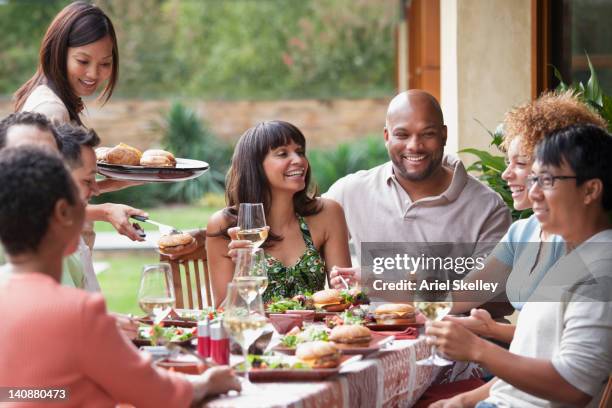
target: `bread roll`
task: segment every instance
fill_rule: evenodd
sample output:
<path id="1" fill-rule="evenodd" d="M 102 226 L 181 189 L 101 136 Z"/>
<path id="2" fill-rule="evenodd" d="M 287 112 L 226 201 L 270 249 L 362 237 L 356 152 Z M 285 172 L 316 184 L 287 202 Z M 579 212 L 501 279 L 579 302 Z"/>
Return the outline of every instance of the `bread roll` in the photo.
<path id="1" fill-rule="evenodd" d="M 140 161 L 140 165 L 150 167 L 176 167 L 176 160 L 173 154 L 167 151 L 158 149 L 151 149 L 145 151 L 142 155 Z"/>
<path id="2" fill-rule="evenodd" d="M 110 164 L 127 165 L 137 166 L 140 165 L 140 161 L 142 154 L 139 150 L 126 144 L 121 143 L 106 152 L 106 162 Z"/>

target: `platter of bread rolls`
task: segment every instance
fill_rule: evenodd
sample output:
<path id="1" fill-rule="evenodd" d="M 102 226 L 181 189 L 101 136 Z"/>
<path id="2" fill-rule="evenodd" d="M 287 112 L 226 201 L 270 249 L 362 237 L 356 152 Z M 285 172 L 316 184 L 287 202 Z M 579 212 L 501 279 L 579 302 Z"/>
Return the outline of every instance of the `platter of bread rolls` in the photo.
<path id="1" fill-rule="evenodd" d="M 209 169 L 208 163 L 202 161 L 183 158 L 175 158 L 171 152 L 159 149 L 150 149 L 143 152 L 134 147 L 121 143 L 113 147 L 100 147 L 96 149 L 98 172 L 103 175 L 110 178 L 133 181 L 154 182 L 174 182 L 187 180 L 199 177 Z"/>

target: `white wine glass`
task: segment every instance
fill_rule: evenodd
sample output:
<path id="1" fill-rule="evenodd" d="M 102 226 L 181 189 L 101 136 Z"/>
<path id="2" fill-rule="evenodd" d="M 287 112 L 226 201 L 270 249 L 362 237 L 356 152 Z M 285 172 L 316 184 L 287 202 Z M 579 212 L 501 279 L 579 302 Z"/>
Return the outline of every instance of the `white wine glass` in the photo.
<path id="1" fill-rule="evenodd" d="M 259 248 L 240 248 L 236 250 L 236 266 L 233 281 L 240 282 L 250 283 L 250 285 L 242 285 L 240 294 L 249 305 L 254 300 L 257 294 L 263 295 L 268 285 L 268 277 L 264 251 Z"/>
<path id="2" fill-rule="evenodd" d="M 141 309 L 157 324 L 169 311 L 175 304 L 175 295 L 171 272 L 170 265 L 165 263 L 159 263 L 161 264 L 145 265 L 142 271 L 138 293 L 138 302 Z"/>
<path id="3" fill-rule="evenodd" d="M 268 228 L 266 222 L 263 203 L 241 203 L 239 207 L 237 224 L 238 230 L 237 235 L 240 240 L 246 240 L 252 243 L 253 247 L 257 248 L 262 245 L 267 238 L 268 234 Z"/>
<path id="4" fill-rule="evenodd" d="M 248 352 L 249 346 L 257 340 L 262 335 L 267 322 L 265 315 L 261 297 L 256 291 L 256 296 L 251 305 L 245 300 L 241 294 L 245 286 L 249 286 L 249 282 L 229 282 L 227 289 L 226 303 L 223 318 L 223 323 L 224 327 L 234 341 L 239 344 L 242 350 L 244 358 L 245 382 L 248 386 L 252 386 L 249 379 L 250 363 L 248 357 Z"/>
<path id="5" fill-rule="evenodd" d="M 416 280 L 417 290 L 414 295 L 414 305 L 428 320 L 428 322 L 442 320 L 450 311 L 452 307 L 452 295 L 448 278 L 448 274 L 445 269 L 435 270 L 417 271 L 415 276 Z M 416 361 L 417 365 L 438 366 L 444 366 L 452 364 L 452 361 L 447 360 L 438 355 L 434 344 L 430 355 L 427 359 Z"/>

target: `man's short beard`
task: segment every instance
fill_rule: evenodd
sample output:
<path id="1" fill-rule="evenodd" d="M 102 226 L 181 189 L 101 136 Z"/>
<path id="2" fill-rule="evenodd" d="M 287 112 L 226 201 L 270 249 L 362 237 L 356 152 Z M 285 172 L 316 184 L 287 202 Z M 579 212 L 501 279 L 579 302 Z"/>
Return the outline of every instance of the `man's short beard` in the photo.
<path id="1" fill-rule="evenodd" d="M 413 173 L 407 172 L 403 164 L 403 159 L 400 159 L 400 163 L 396 162 L 396 159 L 392 159 L 392 162 L 399 176 L 409 181 L 414 182 L 419 182 L 427 179 L 441 166 L 443 155 L 438 156 L 440 157 L 432 157 L 432 160 L 429 164 L 426 169 L 419 173 Z"/>

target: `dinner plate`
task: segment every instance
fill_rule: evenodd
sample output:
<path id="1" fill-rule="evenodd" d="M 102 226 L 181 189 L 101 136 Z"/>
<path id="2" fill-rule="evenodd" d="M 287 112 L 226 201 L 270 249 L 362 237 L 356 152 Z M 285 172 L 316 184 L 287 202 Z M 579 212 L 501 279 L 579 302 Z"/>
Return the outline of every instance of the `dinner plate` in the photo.
<path id="1" fill-rule="evenodd" d="M 403 331 L 409 327 L 413 327 L 417 328 L 425 326 L 423 323 L 414 323 L 404 324 L 381 324 L 373 323 L 365 324 L 365 328 L 366 327 L 373 331 Z"/>
<path id="2" fill-rule="evenodd" d="M 256 368 L 249 370 L 249 379 L 253 382 L 274 382 L 297 381 L 315 381 L 324 380 L 339 373 L 340 370 L 343 363 L 351 357 L 345 356 L 341 356 L 339 366 L 335 368 L 309 369 L 264 369 Z M 235 367 L 237 374 L 244 375 L 244 371 Z"/>
<path id="3" fill-rule="evenodd" d="M 392 340 L 393 336 L 389 336 L 373 332 L 372 331 L 372 338 L 367 346 L 356 346 L 348 344 L 338 343 L 334 342 L 335 346 L 342 352 L 340 353 L 348 355 L 361 354 L 366 355 L 380 350 L 382 344 L 384 344 L 391 340 Z"/>
<path id="4" fill-rule="evenodd" d="M 183 181 L 199 177 L 209 169 L 209 164 L 203 161 L 181 158 L 176 158 L 176 167 L 155 167 L 135 166 L 111 164 L 100 162 L 97 163 L 98 173 L 110 178 L 131 181 L 156 182 L 174 182 Z"/>
<path id="5" fill-rule="evenodd" d="M 132 338 L 134 339 L 131 339 L 132 343 L 139 347 L 146 346 L 151 346 L 151 341 L 148 339 Z M 196 338 L 195 336 L 191 338 L 190 339 L 179 342 L 172 342 L 172 343 L 185 347 L 191 346 L 192 342 L 192 340 Z"/>

